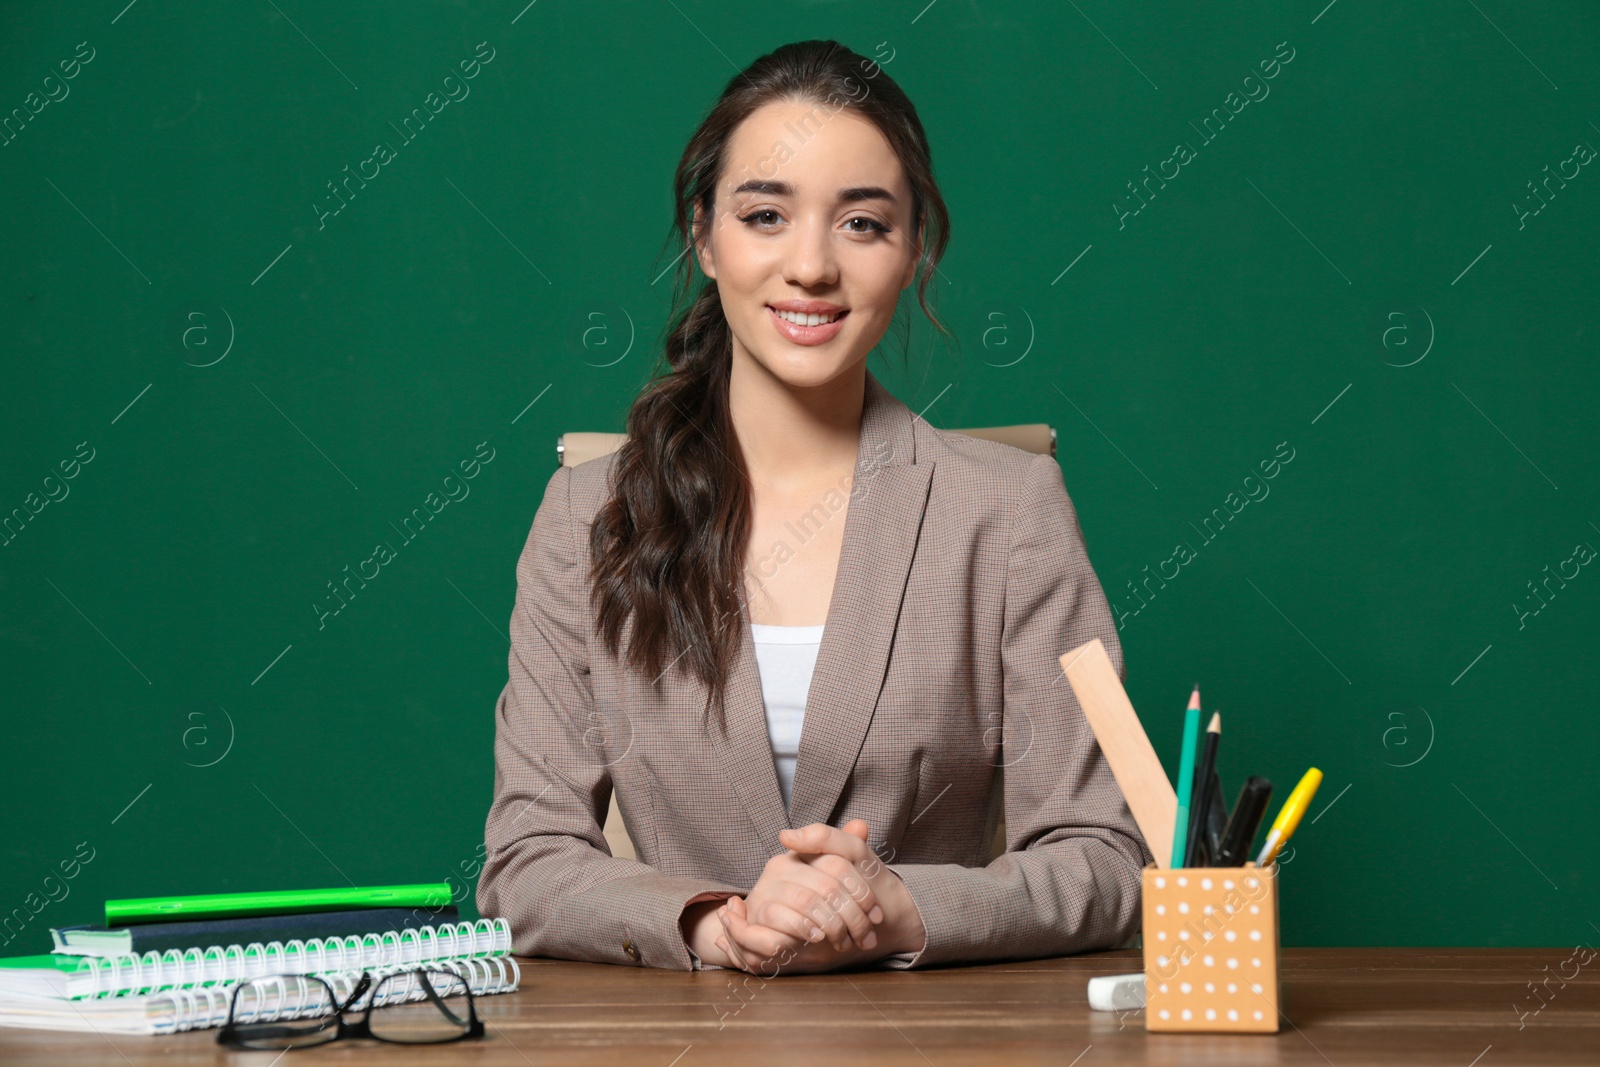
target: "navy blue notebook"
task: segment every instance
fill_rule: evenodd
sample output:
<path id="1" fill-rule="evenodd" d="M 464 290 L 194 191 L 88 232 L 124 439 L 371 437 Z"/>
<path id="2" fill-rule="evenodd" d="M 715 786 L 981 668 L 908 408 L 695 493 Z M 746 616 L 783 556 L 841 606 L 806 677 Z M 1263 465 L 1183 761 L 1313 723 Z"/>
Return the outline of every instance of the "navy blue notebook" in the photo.
<path id="1" fill-rule="evenodd" d="M 355 936 L 458 922 L 458 909 L 451 905 L 437 908 L 382 908 L 147 924 L 111 928 L 88 925 L 51 929 L 56 954 L 111 956 L 172 949 L 207 948 L 321 938 Z"/>

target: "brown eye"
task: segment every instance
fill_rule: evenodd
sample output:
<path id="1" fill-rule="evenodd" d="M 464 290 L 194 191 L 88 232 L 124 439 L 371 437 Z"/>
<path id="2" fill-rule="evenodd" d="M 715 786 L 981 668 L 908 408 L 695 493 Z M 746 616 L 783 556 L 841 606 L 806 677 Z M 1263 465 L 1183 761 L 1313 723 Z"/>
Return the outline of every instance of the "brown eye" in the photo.
<path id="1" fill-rule="evenodd" d="M 861 233 L 877 232 L 886 234 L 892 232 L 889 227 L 885 226 L 873 219 L 866 217 L 856 217 L 847 221 L 847 225 L 857 222 L 866 223 L 868 227 L 867 229 L 850 231 L 852 232 Z"/>
<path id="2" fill-rule="evenodd" d="M 745 216 L 739 218 L 740 221 L 755 228 L 765 228 L 769 225 L 774 225 L 751 220 L 758 220 L 765 216 L 774 216 L 775 219 L 778 214 L 775 210 L 769 209 L 762 209 Z"/>

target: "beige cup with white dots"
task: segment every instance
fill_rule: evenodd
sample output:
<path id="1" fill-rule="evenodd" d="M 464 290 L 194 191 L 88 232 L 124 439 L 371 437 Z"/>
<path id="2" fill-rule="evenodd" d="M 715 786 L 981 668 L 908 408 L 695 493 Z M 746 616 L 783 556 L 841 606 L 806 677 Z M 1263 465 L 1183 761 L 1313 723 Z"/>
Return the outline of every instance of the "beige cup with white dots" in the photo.
<path id="1" fill-rule="evenodd" d="M 1280 1008 L 1277 865 L 1163 869 L 1151 864 L 1143 869 L 1143 951 L 1146 986 L 1145 1028 L 1150 1031 L 1278 1032 Z"/>

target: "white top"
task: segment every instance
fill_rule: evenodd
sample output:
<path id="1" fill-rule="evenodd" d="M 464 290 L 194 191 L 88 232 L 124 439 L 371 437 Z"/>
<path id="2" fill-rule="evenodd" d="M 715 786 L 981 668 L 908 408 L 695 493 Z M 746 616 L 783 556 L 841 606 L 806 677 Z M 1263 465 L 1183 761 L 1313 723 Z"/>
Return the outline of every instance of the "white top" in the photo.
<path id="1" fill-rule="evenodd" d="M 780 790 L 785 807 L 789 806 L 808 692 L 825 624 L 810 626 L 778 626 L 751 623 L 751 628 Z"/>

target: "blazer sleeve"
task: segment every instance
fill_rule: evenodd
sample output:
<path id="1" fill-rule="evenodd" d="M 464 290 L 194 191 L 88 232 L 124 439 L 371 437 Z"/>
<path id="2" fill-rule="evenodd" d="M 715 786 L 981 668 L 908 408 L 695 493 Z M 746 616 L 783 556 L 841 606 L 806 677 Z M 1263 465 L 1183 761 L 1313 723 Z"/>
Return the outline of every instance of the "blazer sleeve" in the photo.
<path id="1" fill-rule="evenodd" d="M 883 966 L 901 968 L 989 959 L 1045 957 L 1118 947 L 1126 943 L 1140 925 L 1141 868 L 1153 859 L 1059 663 L 1060 655 L 1097 636 L 1102 640 L 1120 676 L 1124 675 L 1122 652 L 1109 606 L 1088 559 L 1074 509 L 1055 459 L 1042 454 L 1031 461 L 1014 518 L 1007 564 L 1002 652 L 1005 754 L 1003 758 L 1006 851 L 983 868 L 949 864 L 888 864 L 904 881 L 922 916 L 927 940 L 920 953 L 887 956 Z"/>
<path id="2" fill-rule="evenodd" d="M 696 969 L 678 925 L 684 906 L 693 900 L 744 893 L 744 889 L 707 879 L 665 875 L 643 862 L 613 856 L 601 830 L 612 792 L 611 771 L 599 742 L 589 662 L 587 549 L 581 549 L 570 503 L 571 468 L 562 467 L 550 478 L 517 566 L 517 592 L 510 626 L 509 677 L 496 706 L 494 795 L 486 824 L 487 855 L 475 898 L 481 914 L 508 918 L 514 953 L 685 970 Z"/>

